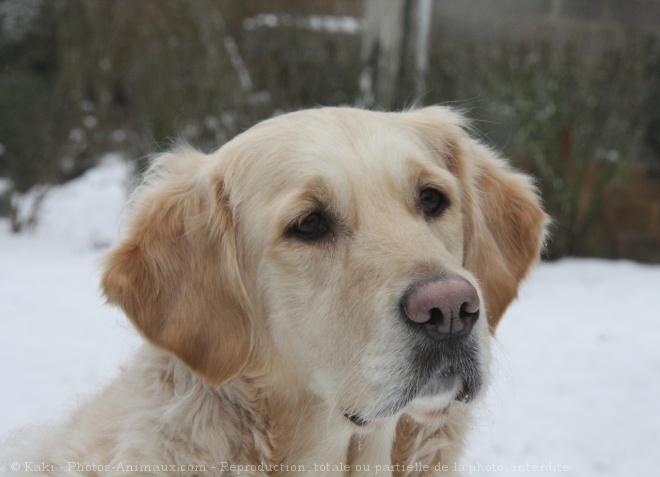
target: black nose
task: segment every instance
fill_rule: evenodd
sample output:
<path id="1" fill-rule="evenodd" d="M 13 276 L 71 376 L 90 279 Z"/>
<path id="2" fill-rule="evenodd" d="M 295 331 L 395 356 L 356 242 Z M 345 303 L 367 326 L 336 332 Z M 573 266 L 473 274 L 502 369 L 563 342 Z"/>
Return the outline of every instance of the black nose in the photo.
<path id="1" fill-rule="evenodd" d="M 411 322 L 422 327 L 431 338 L 438 341 L 468 336 L 479 317 L 480 301 L 477 291 L 467 280 L 457 277 L 452 277 L 415 285 L 403 298 L 403 309 L 406 316 Z"/>

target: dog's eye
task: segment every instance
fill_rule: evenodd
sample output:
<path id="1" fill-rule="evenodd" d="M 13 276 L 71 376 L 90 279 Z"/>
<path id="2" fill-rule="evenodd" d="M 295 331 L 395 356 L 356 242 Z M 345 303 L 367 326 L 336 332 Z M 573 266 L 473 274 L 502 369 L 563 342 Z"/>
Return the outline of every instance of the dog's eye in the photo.
<path id="1" fill-rule="evenodd" d="M 291 229 L 292 233 L 302 239 L 313 240 L 320 238 L 325 235 L 329 228 L 325 218 L 320 212 L 313 212 L 304 217 L 300 222 Z"/>
<path id="2" fill-rule="evenodd" d="M 421 208 L 426 215 L 430 217 L 437 217 L 445 211 L 449 205 L 449 202 L 446 196 L 442 193 L 435 189 L 428 188 L 421 191 L 419 199 Z"/>

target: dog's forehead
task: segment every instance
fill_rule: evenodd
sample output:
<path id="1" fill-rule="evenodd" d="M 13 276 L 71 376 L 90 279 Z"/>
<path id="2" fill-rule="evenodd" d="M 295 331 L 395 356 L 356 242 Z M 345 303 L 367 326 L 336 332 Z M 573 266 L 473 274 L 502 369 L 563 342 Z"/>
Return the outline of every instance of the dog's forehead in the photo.
<path id="1" fill-rule="evenodd" d="M 323 109 L 291 113 L 260 123 L 232 141 L 235 150 L 232 171 L 232 175 L 238 189 L 269 196 L 278 195 L 312 182 L 322 181 L 333 187 L 367 187 L 371 184 L 382 186 L 384 180 L 389 188 L 398 182 L 407 182 L 412 172 L 422 166 L 446 168 L 440 158 L 436 157 L 424 144 L 401 114 L 373 112 L 348 108 L 323 108 Z"/>

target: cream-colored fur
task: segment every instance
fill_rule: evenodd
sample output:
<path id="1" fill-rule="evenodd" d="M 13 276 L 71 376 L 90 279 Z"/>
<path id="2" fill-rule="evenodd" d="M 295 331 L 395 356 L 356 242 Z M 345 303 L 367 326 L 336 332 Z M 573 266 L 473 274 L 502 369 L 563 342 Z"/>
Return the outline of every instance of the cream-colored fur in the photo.
<path id="1" fill-rule="evenodd" d="M 547 221 L 528 178 L 510 169 L 496 154 L 473 139 L 464 130 L 464 118 L 447 108 L 433 107 L 401 113 L 379 113 L 346 108 L 326 108 L 288 114 L 256 125 L 209 156 L 185 147 L 157 158 L 134 196 L 127 237 L 106 257 L 103 286 L 109 301 L 121 307 L 148 342 L 115 382 L 77 411 L 66 425 L 50 434 L 26 462 L 44 463 L 47 475 L 203 475 L 294 476 L 303 471 L 316 475 L 435 475 L 442 464 L 451 470 L 459 457 L 475 396 L 457 402 L 458 387 L 424 398 L 414 396 L 417 338 L 411 336 L 397 306 L 407 288 L 418 281 L 451 273 L 468 281 L 480 292 L 482 312 L 470 336 L 475 372 L 487 380 L 490 336 L 539 253 Z M 439 217 L 427 218 L 419 209 L 419 190 L 430 187 L 442 191 L 450 205 Z M 292 232 L 307 216 L 320 210 L 329 221 L 329 230 L 322 238 L 308 241 Z M 345 416 L 356 413 L 368 423 L 359 427 Z"/>

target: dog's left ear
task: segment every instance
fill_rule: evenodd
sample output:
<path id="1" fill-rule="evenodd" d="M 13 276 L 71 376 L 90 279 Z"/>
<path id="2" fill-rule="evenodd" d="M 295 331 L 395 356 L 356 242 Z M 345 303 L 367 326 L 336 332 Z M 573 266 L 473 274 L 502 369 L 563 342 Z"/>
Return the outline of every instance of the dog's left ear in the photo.
<path id="1" fill-rule="evenodd" d="M 549 219 L 542 209 L 536 190 L 529 177 L 513 170 L 492 151 L 474 140 L 470 140 L 458 153 L 471 164 L 469 178 L 471 184 L 466 191 L 466 210 L 473 210 L 465 218 L 466 232 L 464 259 L 464 266 L 473 272 L 480 282 L 485 298 L 490 328 L 492 333 L 511 302 L 516 298 L 519 286 L 533 265 L 539 260 Z"/>
<path id="2" fill-rule="evenodd" d="M 541 208 L 539 196 L 529 177 L 514 170 L 491 150 L 465 132 L 465 119 L 459 114 L 445 107 L 430 107 L 408 113 L 409 119 L 422 139 L 460 180 L 462 187 L 462 206 L 465 232 L 463 265 L 475 275 L 482 289 L 491 332 L 495 330 L 506 309 L 517 295 L 518 287 L 534 263 L 538 262 L 549 219 Z"/>

